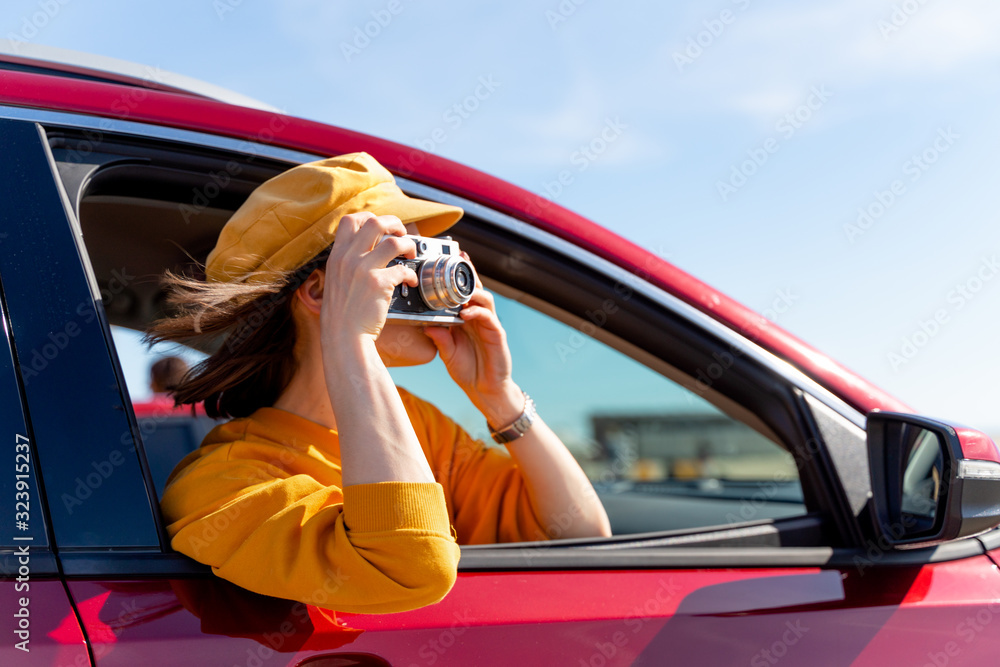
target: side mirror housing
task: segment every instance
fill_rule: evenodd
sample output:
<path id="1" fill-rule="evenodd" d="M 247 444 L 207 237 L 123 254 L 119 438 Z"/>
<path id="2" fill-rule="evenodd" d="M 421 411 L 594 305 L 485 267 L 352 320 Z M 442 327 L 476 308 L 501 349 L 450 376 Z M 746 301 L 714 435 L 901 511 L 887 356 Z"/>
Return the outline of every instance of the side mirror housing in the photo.
<path id="1" fill-rule="evenodd" d="M 965 427 L 907 414 L 872 411 L 867 418 L 867 437 L 872 489 L 872 505 L 876 532 L 880 541 L 901 549 L 923 547 L 978 534 L 1000 525 L 1000 450 L 990 438 L 981 432 Z"/>

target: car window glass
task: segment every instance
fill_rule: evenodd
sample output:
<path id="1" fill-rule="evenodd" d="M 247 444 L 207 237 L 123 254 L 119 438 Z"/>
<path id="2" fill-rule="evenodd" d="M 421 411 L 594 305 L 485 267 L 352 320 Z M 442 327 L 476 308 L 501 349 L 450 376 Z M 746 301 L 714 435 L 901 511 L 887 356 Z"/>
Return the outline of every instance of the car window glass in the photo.
<path id="1" fill-rule="evenodd" d="M 152 377 L 153 365 L 169 358 L 177 360 L 180 368 L 191 367 L 205 358 L 205 354 L 179 344 L 160 344 L 150 347 L 141 341 L 142 333 L 125 327 L 111 326 L 112 335 L 135 414 L 139 431 L 158 497 L 162 497 L 166 481 L 175 466 L 185 455 L 197 449 L 204 437 L 218 422 L 187 407 L 176 407 L 167 393 L 154 391 L 157 378 Z"/>
<path id="2" fill-rule="evenodd" d="M 691 528 L 805 514 L 795 461 L 786 449 L 726 414 L 700 396 L 578 330 L 511 299 L 496 295 L 498 314 L 508 334 L 516 381 L 535 401 L 542 419 L 559 435 L 593 481 L 607 509 L 615 534 Z M 478 439 L 491 442 L 484 419 L 451 380 L 440 359 L 427 366 L 390 369 L 398 384 L 431 401 Z"/>

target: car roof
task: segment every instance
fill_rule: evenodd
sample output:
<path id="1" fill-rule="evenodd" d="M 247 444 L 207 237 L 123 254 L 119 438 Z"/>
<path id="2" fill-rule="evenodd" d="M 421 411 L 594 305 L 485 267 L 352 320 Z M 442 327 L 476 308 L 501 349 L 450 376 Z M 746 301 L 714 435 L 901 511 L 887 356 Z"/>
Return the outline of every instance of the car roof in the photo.
<path id="1" fill-rule="evenodd" d="M 122 81 L 108 74 L 101 78 L 58 69 L 0 67 L 0 104 L 99 116 L 231 137 L 318 155 L 334 155 L 365 150 L 395 174 L 497 210 L 565 240 L 643 278 L 791 364 L 862 413 L 875 409 L 912 412 L 906 405 L 811 346 L 726 295 L 635 244 L 548 199 L 490 175 L 421 150 L 351 130 L 285 115 L 275 110 L 243 105 L 203 93 L 154 85 L 144 86 L 143 94 L 129 97 L 127 106 L 122 108 L 122 86 L 139 86 L 134 80 Z M 30 62 L 45 63 L 22 56 L 17 57 Z"/>
<path id="2" fill-rule="evenodd" d="M 96 55 L 13 39 L 0 39 L 0 69 L 28 71 L 143 88 L 166 91 L 221 101 L 230 104 L 270 111 L 279 111 L 275 107 L 245 95 L 191 77 L 162 70 L 161 68 L 138 64 L 105 56 Z"/>

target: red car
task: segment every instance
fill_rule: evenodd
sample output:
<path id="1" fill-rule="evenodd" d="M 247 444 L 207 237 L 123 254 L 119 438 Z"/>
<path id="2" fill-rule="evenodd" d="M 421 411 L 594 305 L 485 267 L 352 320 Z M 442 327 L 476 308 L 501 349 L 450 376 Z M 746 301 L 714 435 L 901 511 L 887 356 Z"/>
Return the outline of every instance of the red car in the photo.
<path id="1" fill-rule="evenodd" d="M 225 97 L 97 68 L 0 55 L 0 176 L 5 192 L 0 217 L 0 406 L 11 465 L 0 479 L 7 510 L 0 521 L 0 663 L 7 665 L 663 665 L 989 665 L 1000 657 L 1000 449 L 978 431 L 907 414 L 906 406 L 761 317 L 670 264 L 550 201 L 458 164 L 378 138 L 235 103 Z M 243 591 L 169 548 L 157 503 L 163 480 L 179 457 L 197 445 L 207 417 L 137 405 L 145 396 L 124 377 L 136 360 L 125 352 L 126 342 L 162 311 L 158 274 L 204 260 L 224 221 L 259 183 L 297 163 L 353 151 L 368 151 L 397 175 L 402 188 L 413 195 L 463 206 L 467 214 L 452 232 L 495 294 L 514 354 L 515 376 L 591 477 L 612 521 L 614 537 L 463 547 L 458 582 L 443 602 L 416 611 L 385 615 L 344 614 Z M 477 434 L 486 433 L 435 367 L 399 372 L 396 381 L 423 395 Z M 317 585 L 317 600 L 340 580 L 332 573 Z"/>

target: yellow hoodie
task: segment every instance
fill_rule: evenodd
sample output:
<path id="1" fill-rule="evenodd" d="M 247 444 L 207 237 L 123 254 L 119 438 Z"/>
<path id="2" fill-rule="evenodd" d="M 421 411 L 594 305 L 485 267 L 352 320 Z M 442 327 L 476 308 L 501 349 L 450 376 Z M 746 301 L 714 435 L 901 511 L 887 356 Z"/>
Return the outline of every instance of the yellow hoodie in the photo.
<path id="1" fill-rule="evenodd" d="M 467 544 L 545 539 L 545 531 L 533 513 L 522 477 L 506 450 L 478 442 L 431 405 L 400 389 L 401 398 L 438 483 L 384 482 L 343 487 L 337 432 L 277 408 L 261 408 L 250 416 L 215 427 L 198 450 L 183 458 L 169 478 L 161 503 L 173 549 L 211 566 L 217 575 L 251 591 L 345 612 L 364 613 L 399 612 L 437 602 L 445 596 L 455 581 L 459 552 L 456 541 Z"/>

